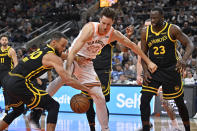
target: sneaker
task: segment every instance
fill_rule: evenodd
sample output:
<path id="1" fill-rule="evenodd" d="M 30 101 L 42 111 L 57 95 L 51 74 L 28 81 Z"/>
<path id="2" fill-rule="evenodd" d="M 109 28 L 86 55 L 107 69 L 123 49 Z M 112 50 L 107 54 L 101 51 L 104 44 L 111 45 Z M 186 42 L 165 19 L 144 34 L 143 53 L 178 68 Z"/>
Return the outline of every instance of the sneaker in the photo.
<path id="1" fill-rule="evenodd" d="M 197 113 L 192 117 L 195 119 L 197 119 Z"/>
<path id="2" fill-rule="evenodd" d="M 36 120 L 32 119 L 31 114 L 31 112 L 27 117 L 27 118 L 29 122 L 30 127 L 33 129 L 37 130 L 41 130 L 41 127 L 39 121 L 34 121 Z"/>

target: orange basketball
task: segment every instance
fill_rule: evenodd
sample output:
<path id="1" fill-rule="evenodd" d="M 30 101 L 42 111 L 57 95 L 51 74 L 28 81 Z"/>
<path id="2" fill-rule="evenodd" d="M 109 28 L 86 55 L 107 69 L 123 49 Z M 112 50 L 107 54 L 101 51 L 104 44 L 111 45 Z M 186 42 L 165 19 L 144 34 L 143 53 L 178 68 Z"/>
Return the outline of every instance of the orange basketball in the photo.
<path id="1" fill-rule="evenodd" d="M 72 110 L 76 113 L 84 113 L 88 111 L 90 104 L 89 100 L 88 99 L 85 95 L 81 94 L 77 94 L 73 96 L 70 101 L 70 106 Z"/>

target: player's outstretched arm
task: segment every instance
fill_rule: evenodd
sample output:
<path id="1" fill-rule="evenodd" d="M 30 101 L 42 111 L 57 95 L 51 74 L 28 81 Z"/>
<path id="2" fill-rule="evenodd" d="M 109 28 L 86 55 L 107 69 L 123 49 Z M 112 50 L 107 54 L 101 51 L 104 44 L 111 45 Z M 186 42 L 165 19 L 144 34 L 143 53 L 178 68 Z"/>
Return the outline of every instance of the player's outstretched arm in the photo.
<path id="1" fill-rule="evenodd" d="M 151 73 L 152 71 L 152 73 L 156 71 L 157 67 L 157 65 L 152 62 L 142 51 L 135 43 L 131 41 L 125 36 L 120 32 L 116 30 L 113 31 L 115 32 L 113 32 L 111 40 L 110 40 L 111 42 L 117 40 L 117 41 L 125 46 L 126 46 L 132 50 L 132 51 L 141 56 L 141 57 L 146 63 L 147 64 L 150 71 Z"/>
<path id="2" fill-rule="evenodd" d="M 44 56 L 42 61 L 43 65 L 43 66 L 48 67 L 54 67 L 56 71 L 59 75 L 64 83 L 74 88 L 79 90 L 83 90 L 88 91 L 89 88 L 85 86 L 84 86 L 78 82 L 78 81 L 74 79 L 69 75 L 67 71 L 64 70 L 63 66 L 63 62 L 61 58 L 52 53 L 48 53 L 50 54 L 47 54 Z"/>
<path id="3" fill-rule="evenodd" d="M 137 64 L 136 67 L 137 71 L 136 69 L 137 73 L 137 78 L 136 78 L 138 85 L 142 85 L 143 79 L 141 75 L 142 75 L 142 71 L 143 71 L 141 62 L 141 58 L 138 54 Z M 138 47 L 141 48 L 141 42 L 138 42 Z"/>
<path id="4" fill-rule="evenodd" d="M 143 28 L 141 32 L 141 49 L 147 56 L 148 49 L 146 39 L 146 28 Z M 141 63 L 143 68 L 144 74 L 143 81 L 146 86 L 150 81 L 150 79 L 152 79 L 148 70 L 148 68 L 144 61 L 144 60 L 141 59 Z"/>
<path id="5" fill-rule="evenodd" d="M 87 23 L 82 29 L 82 30 L 79 35 L 76 39 L 73 44 L 74 44 L 74 45 L 70 51 L 69 51 L 67 59 L 66 69 L 71 76 L 70 68 L 71 70 L 71 66 L 78 51 L 82 48 L 86 41 L 91 39 L 93 32 L 93 25 L 91 23 Z"/>

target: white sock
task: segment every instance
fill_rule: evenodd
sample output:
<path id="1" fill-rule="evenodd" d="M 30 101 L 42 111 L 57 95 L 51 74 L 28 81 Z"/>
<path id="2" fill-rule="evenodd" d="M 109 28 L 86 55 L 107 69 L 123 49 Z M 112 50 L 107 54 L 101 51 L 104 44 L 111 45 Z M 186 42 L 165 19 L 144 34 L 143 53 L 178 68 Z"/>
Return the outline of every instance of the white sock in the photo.
<path id="1" fill-rule="evenodd" d="M 179 127 L 178 124 L 177 119 L 173 119 L 175 120 L 170 120 L 172 121 L 172 125 L 174 128 L 178 128 Z"/>
<path id="2" fill-rule="evenodd" d="M 60 76 L 58 77 L 51 82 L 49 84 L 46 90 L 46 92 L 48 92 L 50 96 L 52 96 L 64 85 L 62 81 Z"/>

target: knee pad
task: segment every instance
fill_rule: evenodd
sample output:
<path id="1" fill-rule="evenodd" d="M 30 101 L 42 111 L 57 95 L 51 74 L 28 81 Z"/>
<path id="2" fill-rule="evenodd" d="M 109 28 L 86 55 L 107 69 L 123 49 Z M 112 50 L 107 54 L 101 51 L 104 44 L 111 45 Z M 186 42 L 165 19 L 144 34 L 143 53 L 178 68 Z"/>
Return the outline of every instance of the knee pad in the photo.
<path id="1" fill-rule="evenodd" d="M 141 106 L 145 106 L 149 105 L 151 100 L 153 96 L 152 94 L 144 93 L 142 93 L 141 99 L 141 103 L 140 108 Z"/>
<path id="2" fill-rule="evenodd" d="M 189 121 L 189 115 L 186 105 L 185 105 L 183 97 L 179 97 L 179 98 L 174 99 L 176 104 L 178 108 L 179 114 L 181 117 L 183 121 Z"/>
<path id="3" fill-rule="evenodd" d="M 14 119 L 21 115 L 24 111 L 24 107 L 22 108 L 13 108 L 13 111 L 7 114 L 3 119 L 3 121 L 5 121 L 8 125 L 11 124 Z"/>
<path id="4" fill-rule="evenodd" d="M 51 123 L 56 124 L 57 120 L 57 118 L 59 110 L 60 104 L 54 100 L 53 100 L 50 105 L 49 104 L 47 110 L 48 112 L 47 123 Z"/>

